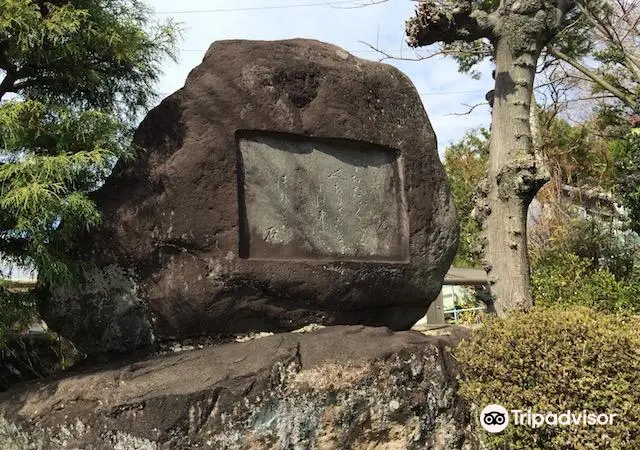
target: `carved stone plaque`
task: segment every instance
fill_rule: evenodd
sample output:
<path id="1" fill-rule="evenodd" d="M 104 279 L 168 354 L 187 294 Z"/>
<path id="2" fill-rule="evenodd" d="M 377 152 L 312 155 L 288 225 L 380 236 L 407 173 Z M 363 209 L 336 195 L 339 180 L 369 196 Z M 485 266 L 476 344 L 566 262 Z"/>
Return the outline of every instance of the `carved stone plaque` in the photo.
<path id="1" fill-rule="evenodd" d="M 409 256 L 408 219 L 404 192 L 402 160 L 398 151 L 380 146 L 355 141 L 316 139 L 293 135 L 266 133 L 254 133 L 241 136 L 238 141 L 240 153 L 239 180 L 241 225 L 240 256 L 244 258 L 267 259 L 299 259 L 406 262 Z"/>

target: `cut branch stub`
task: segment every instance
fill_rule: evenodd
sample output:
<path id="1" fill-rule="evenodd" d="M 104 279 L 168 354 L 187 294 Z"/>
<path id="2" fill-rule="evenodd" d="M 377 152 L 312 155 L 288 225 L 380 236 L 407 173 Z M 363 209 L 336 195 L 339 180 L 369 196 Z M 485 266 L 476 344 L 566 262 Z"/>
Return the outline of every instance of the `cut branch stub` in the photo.
<path id="1" fill-rule="evenodd" d="M 501 170 L 496 177 L 496 182 L 498 186 L 499 198 L 506 199 L 512 197 L 514 193 L 519 197 L 525 201 L 527 205 L 531 202 L 539 190 L 549 181 L 550 177 L 548 171 L 545 167 L 538 164 L 534 159 L 513 161 L 506 164 Z"/>

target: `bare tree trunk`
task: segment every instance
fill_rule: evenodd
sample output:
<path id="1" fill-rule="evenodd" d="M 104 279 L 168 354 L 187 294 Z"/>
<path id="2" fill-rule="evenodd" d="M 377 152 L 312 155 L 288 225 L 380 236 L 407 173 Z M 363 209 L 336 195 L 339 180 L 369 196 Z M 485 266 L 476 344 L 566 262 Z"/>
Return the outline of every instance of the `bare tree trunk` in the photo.
<path id="1" fill-rule="evenodd" d="M 530 109 L 530 122 L 533 152 L 538 163 L 542 163 L 543 159 L 541 154 L 542 140 L 542 133 L 540 121 L 540 111 L 538 106 L 536 103 L 535 93 L 532 89 Z"/>
<path id="2" fill-rule="evenodd" d="M 486 266 L 497 313 L 502 316 L 513 310 L 526 310 L 532 306 L 527 245 L 527 213 L 529 205 L 539 189 L 547 180 L 546 173 L 536 162 L 533 150 L 530 120 L 530 110 L 538 51 L 534 48 L 529 52 L 514 56 L 507 38 L 500 38 L 496 44 L 496 75 L 495 96 L 492 114 L 492 122 L 486 208 L 483 227 L 486 234 L 485 251 Z"/>

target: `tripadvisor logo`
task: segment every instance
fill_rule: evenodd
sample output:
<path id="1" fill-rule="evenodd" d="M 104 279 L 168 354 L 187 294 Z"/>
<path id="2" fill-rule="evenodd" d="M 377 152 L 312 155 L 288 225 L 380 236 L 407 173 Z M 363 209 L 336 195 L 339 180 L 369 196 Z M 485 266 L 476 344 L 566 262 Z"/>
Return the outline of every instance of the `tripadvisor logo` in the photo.
<path id="1" fill-rule="evenodd" d="M 614 418 L 618 414 L 599 414 L 583 411 L 576 413 L 568 411 L 559 414 L 550 412 L 545 414 L 537 413 L 532 413 L 531 410 L 513 410 L 509 411 L 501 405 L 492 404 L 485 407 L 480 414 L 480 424 L 487 431 L 491 433 L 500 433 L 509 425 L 511 412 L 511 421 L 514 426 L 526 426 L 534 428 L 538 428 L 543 425 L 552 426 L 568 426 L 573 425 L 578 426 L 613 425 Z"/>
<path id="2" fill-rule="evenodd" d="M 509 416 L 508 412 L 503 406 L 492 404 L 485 407 L 480 414 L 480 422 L 482 427 L 487 431 L 491 433 L 498 433 L 504 430 L 509 425 Z"/>

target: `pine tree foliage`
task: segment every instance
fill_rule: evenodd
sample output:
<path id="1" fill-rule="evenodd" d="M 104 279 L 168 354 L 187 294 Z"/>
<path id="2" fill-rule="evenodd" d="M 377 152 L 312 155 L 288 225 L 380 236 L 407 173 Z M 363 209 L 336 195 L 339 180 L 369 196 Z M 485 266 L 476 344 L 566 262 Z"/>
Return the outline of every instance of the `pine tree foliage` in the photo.
<path id="1" fill-rule="evenodd" d="M 5 0 L 0 8 L 0 67 L 6 74 L 0 86 L 0 99 L 10 92 L 27 98 L 74 107 L 106 109 L 110 112 L 134 114 L 154 100 L 154 86 L 160 73 L 160 64 L 166 56 L 172 57 L 176 40 L 176 28 L 172 23 L 155 24 L 149 9 L 139 0 L 55 0 L 47 2 L 39 0 Z"/>
<path id="2" fill-rule="evenodd" d="M 0 252 L 18 265 L 35 265 L 44 284 L 69 275 L 70 264 L 63 255 L 74 241 L 77 231 L 97 225 L 100 220 L 99 213 L 87 194 L 101 184 L 116 160 L 131 154 L 128 129 L 116 116 L 97 110 L 75 111 L 64 107 L 48 106 L 36 101 L 7 101 L 0 105 L 0 138 L 2 142 L 0 172 Z"/>
<path id="3" fill-rule="evenodd" d="M 53 282 L 71 281 L 78 268 L 69 254 L 79 232 L 100 224 L 100 215 L 89 194 L 101 185 L 117 161 L 135 155 L 130 141 L 136 120 L 155 100 L 154 88 L 164 59 L 173 57 L 179 31 L 174 23 L 157 23 L 146 5 L 137 0 L 3 0 L 0 6 L 0 257 L 7 263 L 37 270 L 40 286 L 46 286 Z M 11 292 L 4 283 L 0 288 L 0 309 L 5 319 L 0 325 L 0 336 L 11 321 L 29 316 L 33 301 L 27 294 Z"/>

